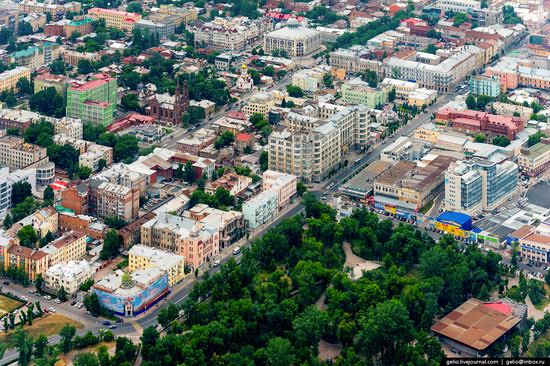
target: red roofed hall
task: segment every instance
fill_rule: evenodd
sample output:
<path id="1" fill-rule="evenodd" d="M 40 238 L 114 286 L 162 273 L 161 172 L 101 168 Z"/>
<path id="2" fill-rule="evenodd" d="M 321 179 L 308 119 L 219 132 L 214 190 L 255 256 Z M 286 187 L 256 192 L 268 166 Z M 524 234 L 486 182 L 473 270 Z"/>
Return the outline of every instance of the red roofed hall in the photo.
<path id="1" fill-rule="evenodd" d="M 501 340 L 510 338 L 517 329 L 527 317 L 527 305 L 514 303 L 504 299 L 492 302 L 484 302 L 475 298 L 471 298 L 433 325 L 431 329 L 441 342 L 457 350 L 460 356 L 482 357 L 488 353 L 493 345 Z"/>

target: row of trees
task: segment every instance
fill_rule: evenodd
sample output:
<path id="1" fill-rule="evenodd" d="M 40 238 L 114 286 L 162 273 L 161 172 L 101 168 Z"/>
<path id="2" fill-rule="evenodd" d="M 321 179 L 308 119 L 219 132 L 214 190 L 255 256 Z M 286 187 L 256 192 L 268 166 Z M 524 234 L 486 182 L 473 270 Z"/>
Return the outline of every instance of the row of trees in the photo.
<path id="1" fill-rule="evenodd" d="M 130 163 L 134 161 L 139 152 L 138 140 L 134 135 L 122 135 L 120 136 L 113 133 L 107 132 L 105 127 L 100 125 L 96 126 L 89 124 L 85 124 L 83 132 L 83 140 L 91 141 L 104 146 L 113 147 L 113 159 L 116 163 L 122 161 L 126 163 Z M 104 168 L 100 165 L 99 169 Z M 101 165 L 107 165 L 105 161 L 105 163 Z"/>

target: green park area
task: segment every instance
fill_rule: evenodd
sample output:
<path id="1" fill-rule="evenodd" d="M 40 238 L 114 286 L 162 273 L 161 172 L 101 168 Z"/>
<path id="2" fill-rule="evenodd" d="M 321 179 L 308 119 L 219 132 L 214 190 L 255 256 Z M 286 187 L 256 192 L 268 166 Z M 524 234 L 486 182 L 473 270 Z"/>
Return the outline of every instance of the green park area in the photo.
<path id="1" fill-rule="evenodd" d="M 4 294 L 0 294 L 0 317 L 3 317 L 5 314 L 10 313 L 24 305 L 24 302 L 12 298 Z"/>

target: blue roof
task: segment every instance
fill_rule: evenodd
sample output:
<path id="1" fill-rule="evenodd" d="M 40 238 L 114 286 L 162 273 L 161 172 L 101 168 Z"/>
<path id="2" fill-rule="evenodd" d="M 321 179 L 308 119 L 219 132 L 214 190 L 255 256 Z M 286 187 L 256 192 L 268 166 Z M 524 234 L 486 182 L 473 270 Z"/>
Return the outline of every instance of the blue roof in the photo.
<path id="1" fill-rule="evenodd" d="M 475 233 L 481 233 L 483 230 L 481 228 L 475 227 L 471 230 Z"/>
<path id="2" fill-rule="evenodd" d="M 450 211 L 441 213 L 437 218 L 437 221 L 443 221 L 457 224 L 460 227 L 465 230 L 471 230 L 472 225 L 471 216 L 462 213 Z"/>

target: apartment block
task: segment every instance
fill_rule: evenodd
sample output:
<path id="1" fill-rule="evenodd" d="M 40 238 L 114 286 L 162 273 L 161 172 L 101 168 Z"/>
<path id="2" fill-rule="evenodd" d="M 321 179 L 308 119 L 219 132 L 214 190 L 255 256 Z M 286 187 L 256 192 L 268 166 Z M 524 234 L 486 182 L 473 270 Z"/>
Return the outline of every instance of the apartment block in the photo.
<path id="1" fill-rule="evenodd" d="M 76 231 L 72 231 L 67 233 L 40 249 L 42 251 L 48 254 L 49 262 L 50 266 L 71 261 L 80 259 L 86 255 L 86 235 L 82 232 Z"/>
<path id="2" fill-rule="evenodd" d="M 200 129 L 195 132 L 191 137 L 187 138 L 183 138 L 177 142 L 177 149 L 179 152 L 191 154 L 197 156 L 199 155 L 199 151 L 214 143 L 217 137 L 214 131 L 209 129 Z"/>
<path id="3" fill-rule="evenodd" d="M 86 60 L 92 62 L 96 62 L 100 60 L 100 55 L 97 53 L 84 52 L 80 52 L 68 50 L 63 50 L 61 54 L 64 61 L 65 62 L 74 67 L 77 67 L 79 60 Z"/>
<path id="4" fill-rule="evenodd" d="M 137 270 L 154 267 L 159 268 L 167 272 L 170 286 L 173 286 L 182 280 L 186 276 L 185 271 L 185 261 L 183 256 L 158 249 L 142 245 L 134 245 L 129 251 L 128 264 L 128 271 L 131 273 Z"/>
<path id="5" fill-rule="evenodd" d="M 143 17 L 139 14 L 111 9 L 95 8 L 90 8 L 87 13 L 90 18 L 94 20 L 98 20 L 103 19 L 107 27 L 115 28 L 126 31 L 132 31 L 136 23 Z"/>
<path id="6" fill-rule="evenodd" d="M 77 215 L 84 214 L 88 214 L 88 187 L 86 183 L 82 182 L 77 185 L 73 185 L 68 187 L 62 193 L 62 201 L 61 205 L 65 208 L 73 212 Z"/>
<path id="7" fill-rule="evenodd" d="M 214 194 L 218 188 L 223 188 L 229 191 L 231 195 L 236 196 L 241 195 L 252 182 L 252 178 L 234 173 L 230 172 L 223 175 L 216 180 L 212 182 L 207 183 L 205 187 L 205 192 L 210 194 Z"/>
<path id="8" fill-rule="evenodd" d="M 154 247 L 184 256 L 187 265 L 193 268 L 198 268 L 204 264 L 210 258 L 219 252 L 219 230 L 216 228 L 210 228 L 205 224 L 189 218 L 173 215 L 166 213 L 160 213 L 157 217 L 152 219 L 141 226 L 141 244 L 150 247 Z"/>
<path id="9" fill-rule="evenodd" d="M 469 87 L 470 93 L 478 95 L 485 95 L 494 98 L 498 97 L 500 94 L 500 81 L 498 77 L 474 76 L 470 78 Z"/>
<path id="10" fill-rule="evenodd" d="M 58 293 L 58 292 L 62 286 L 69 295 L 75 295 L 79 290 L 81 285 L 89 279 L 93 277 L 94 272 L 89 263 L 85 260 L 75 261 L 74 260 L 64 263 L 59 263 L 50 267 L 43 275 L 45 286 L 47 289 L 54 293 Z"/>
<path id="11" fill-rule="evenodd" d="M 23 50 L 17 51 L 8 55 L 8 63 L 14 63 L 20 66 L 26 67 L 33 71 L 42 66 L 47 65 L 59 57 L 60 53 L 60 48 L 59 44 L 47 42 L 40 46 L 33 46 Z"/>
<path id="12" fill-rule="evenodd" d="M 74 32 L 78 32 L 82 36 L 92 33 L 94 30 L 94 23 L 90 18 L 85 18 L 77 21 L 73 21 L 63 26 L 63 33 L 66 38 L 70 38 Z"/>
<path id="13" fill-rule="evenodd" d="M 15 136 L 4 136 L 0 138 L 0 164 L 5 165 L 13 169 L 20 169 L 32 166 L 38 166 L 47 163 L 49 159 L 48 160 L 46 149 L 42 147 L 28 143 L 25 143 L 23 139 Z"/>
<path id="14" fill-rule="evenodd" d="M 21 20 L 24 21 L 30 24 L 33 31 L 34 32 L 38 32 L 39 29 L 44 27 L 47 21 L 47 16 L 44 14 L 30 13 Z"/>
<path id="15" fill-rule="evenodd" d="M 542 137 L 540 142 L 530 147 L 525 147 L 520 150 L 520 154 L 518 157 L 518 163 L 521 173 L 534 177 L 546 171 L 550 165 L 550 139 Z"/>
<path id="16" fill-rule="evenodd" d="M 156 213 L 150 211 L 130 223 L 124 227 L 118 230 L 118 234 L 122 239 L 122 243 L 124 250 L 127 250 L 134 245 L 140 243 L 141 237 L 141 227 L 143 224 L 156 217 Z"/>
<path id="17" fill-rule="evenodd" d="M 242 238 L 245 234 L 245 224 L 242 212 L 234 211 L 224 211 L 210 207 L 204 204 L 199 204 L 184 212 L 182 215 L 201 223 L 208 228 L 215 228 L 219 233 L 219 244 L 220 250 L 229 246 Z"/>
<path id="18" fill-rule="evenodd" d="M 44 3 L 32 0 L 22 0 L 18 5 L 19 10 L 25 13 L 33 13 L 44 14 L 49 13 L 52 17 L 53 20 L 59 20 L 63 18 L 66 12 L 79 13 L 82 8 L 82 4 L 77 2 L 68 2 L 63 4 L 51 3 L 52 2 Z"/>
<path id="19" fill-rule="evenodd" d="M 104 74 L 97 74 L 92 77 L 92 80 L 84 83 L 74 83 L 67 89 L 67 117 L 80 118 L 83 123 L 90 123 L 96 125 L 108 125 L 113 123 L 113 114 L 116 108 L 117 98 L 117 84 L 116 79 Z"/>
<path id="20" fill-rule="evenodd" d="M 77 118 L 63 117 L 59 119 L 50 117 L 46 117 L 45 120 L 51 123 L 54 127 L 54 131 L 56 135 L 62 135 L 66 136 L 70 139 L 83 139 L 83 125 L 80 119 Z"/>
<path id="21" fill-rule="evenodd" d="M 22 267 L 28 275 L 30 280 L 34 281 L 37 275 L 45 273 L 49 267 L 47 253 L 40 250 L 32 249 L 18 245 L 11 245 L 7 251 L 4 261 L 4 268 L 8 268 L 9 266 L 16 267 Z"/>
<path id="22" fill-rule="evenodd" d="M 76 231 L 83 232 L 88 237 L 98 240 L 103 240 L 105 234 L 107 230 L 107 226 L 101 222 L 97 220 L 97 218 L 85 215 L 77 214 L 67 209 L 59 212 L 59 229 L 63 231 Z"/>
<path id="23" fill-rule="evenodd" d="M 518 166 L 509 160 L 499 164 L 487 160 L 475 159 L 467 161 L 459 161 L 451 164 L 445 175 L 445 206 L 446 210 L 459 212 L 474 216 L 483 211 L 492 211 L 503 203 L 517 191 L 518 187 Z"/>
<path id="24" fill-rule="evenodd" d="M 532 108 L 521 105 L 512 104 L 510 103 L 495 102 L 491 105 L 497 115 L 510 116 L 517 116 L 523 120 L 528 121 L 533 113 L 534 112 Z"/>
<path id="25" fill-rule="evenodd" d="M 2 9 L 0 12 L 0 28 L 4 29 L 8 29 L 12 31 L 13 35 L 18 33 L 19 19 L 19 15 L 17 10 L 10 10 L 6 9 L 6 10 Z"/>
<path id="26" fill-rule="evenodd" d="M 0 128 L 5 129 L 11 128 L 15 128 L 22 132 L 26 130 L 32 123 L 39 121 L 42 117 L 40 114 L 33 112 L 25 110 L 17 110 L 4 108 L 0 110 Z"/>
<path id="27" fill-rule="evenodd" d="M 55 75 L 47 73 L 37 75 L 33 80 L 34 84 L 34 93 L 37 93 L 51 87 L 55 88 L 57 93 L 64 97 L 65 97 L 69 81 L 69 78 L 63 75 Z"/>
<path id="28" fill-rule="evenodd" d="M 25 226 L 29 225 L 33 227 L 37 232 L 37 233 L 41 239 L 46 236 L 48 232 L 52 233 L 56 233 L 58 230 L 59 215 L 57 211 L 52 207 L 45 207 L 31 214 L 17 222 L 13 224 L 11 228 L 7 230 L 7 233 L 11 235 L 12 237 L 16 237 L 20 229 Z"/>
<path id="29" fill-rule="evenodd" d="M 27 78 L 29 81 L 31 77 L 31 72 L 30 68 L 26 67 L 19 66 L 11 70 L 3 71 L 5 72 L 0 73 L 0 92 L 14 90 L 12 91 L 17 92 L 17 86 L 16 88 L 17 81 L 21 78 Z"/>
<path id="30" fill-rule="evenodd" d="M 128 187 L 94 179 L 90 181 L 90 197 L 88 209 L 90 210 L 90 213 L 102 218 L 113 217 L 113 216 L 126 221 L 130 221 L 138 216 L 139 208 L 139 191 Z"/>
<path id="31" fill-rule="evenodd" d="M 341 162 L 344 155 L 353 149 L 364 149 L 369 142 L 369 123 L 368 108 L 363 105 L 348 107 L 339 106 L 320 102 L 316 107 L 289 112 L 279 128 L 270 135 L 268 145 L 269 157 L 268 166 L 270 170 L 294 175 L 308 182 L 319 182 L 326 178 L 333 169 Z"/>
<path id="32" fill-rule="evenodd" d="M 368 71 L 373 71 L 380 75 L 384 74 L 385 70 L 384 64 L 380 61 L 368 59 L 374 50 L 374 48 L 360 45 L 355 45 L 347 49 L 340 49 L 330 52 L 329 65 L 336 69 L 345 70 L 344 72 L 356 74 Z"/>
<path id="33" fill-rule="evenodd" d="M 267 191 L 264 191 L 242 204 L 242 212 L 249 229 L 255 229 L 271 220 L 278 211 L 279 209 L 278 196 L 278 192 L 274 190 Z"/>
<path id="34" fill-rule="evenodd" d="M 279 210 L 285 207 L 289 204 L 292 197 L 296 196 L 297 192 L 297 177 L 293 175 L 289 174 L 282 173 L 270 170 L 266 170 L 262 175 L 262 190 L 267 191 L 272 190 L 277 192 L 278 198 Z"/>

